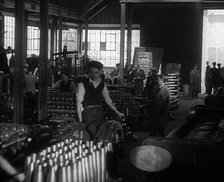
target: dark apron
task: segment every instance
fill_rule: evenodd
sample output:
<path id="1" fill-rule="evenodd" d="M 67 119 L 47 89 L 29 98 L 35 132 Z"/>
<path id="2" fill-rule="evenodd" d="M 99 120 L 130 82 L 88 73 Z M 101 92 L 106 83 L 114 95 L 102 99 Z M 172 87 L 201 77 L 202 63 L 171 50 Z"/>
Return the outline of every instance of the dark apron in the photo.
<path id="1" fill-rule="evenodd" d="M 100 106 L 94 107 L 94 106 L 92 107 L 87 107 L 82 113 L 82 117 L 85 124 L 86 130 L 89 134 L 90 135 L 90 139 L 95 140 L 97 139 L 95 137 L 101 124 L 105 121 L 104 116 L 104 114 L 103 107 L 98 107 Z"/>

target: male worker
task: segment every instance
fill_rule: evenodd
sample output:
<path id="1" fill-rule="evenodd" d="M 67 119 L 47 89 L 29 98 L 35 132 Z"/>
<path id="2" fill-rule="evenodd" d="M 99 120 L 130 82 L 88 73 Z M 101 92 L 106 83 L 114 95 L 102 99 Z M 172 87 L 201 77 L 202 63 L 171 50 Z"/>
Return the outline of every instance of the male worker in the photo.
<path id="1" fill-rule="evenodd" d="M 92 140 L 97 140 L 96 135 L 98 131 L 98 129 L 103 122 L 106 122 L 104 116 L 102 101 L 104 100 L 107 105 L 120 117 L 124 116 L 124 114 L 118 111 L 116 107 L 114 105 L 109 95 L 109 92 L 106 85 L 100 76 L 101 72 L 102 67 L 103 69 L 103 64 L 97 61 L 91 61 L 90 63 L 89 61 L 88 73 L 88 77 L 82 81 L 78 84 L 77 95 L 77 110 L 78 118 L 80 122 L 84 122 L 86 126 L 86 129 L 90 136 Z"/>
<path id="2" fill-rule="evenodd" d="M 104 139 L 105 135 L 110 134 L 108 129 L 109 123 L 105 126 L 105 122 L 107 122 L 104 117 L 104 111 L 102 104 L 103 99 L 107 105 L 121 118 L 124 114 L 118 111 L 114 105 L 109 95 L 109 92 L 106 85 L 101 77 L 102 72 L 103 64 L 97 61 L 90 61 L 88 68 L 88 78 L 84 79 L 78 84 L 77 95 L 77 112 L 79 121 L 85 123 L 86 131 L 90 134 L 90 139 L 96 141 Z M 114 144 L 114 154 L 110 158 L 110 163 L 111 169 L 108 170 L 111 181 L 116 182 L 123 180 L 118 177 L 117 169 L 116 152 L 116 147 Z"/>

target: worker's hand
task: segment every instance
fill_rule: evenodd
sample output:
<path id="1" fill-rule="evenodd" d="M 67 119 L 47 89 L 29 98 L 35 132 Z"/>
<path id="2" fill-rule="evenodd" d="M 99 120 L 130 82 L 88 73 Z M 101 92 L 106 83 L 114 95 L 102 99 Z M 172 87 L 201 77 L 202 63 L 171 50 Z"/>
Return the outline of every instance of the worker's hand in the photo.
<path id="1" fill-rule="evenodd" d="M 15 176 L 14 177 L 15 180 L 19 182 L 24 182 L 25 180 L 25 174 L 24 173 L 20 173 Z"/>
<path id="2" fill-rule="evenodd" d="M 124 113 L 122 113 L 118 111 L 116 111 L 116 113 L 120 119 L 121 118 L 124 117 Z"/>

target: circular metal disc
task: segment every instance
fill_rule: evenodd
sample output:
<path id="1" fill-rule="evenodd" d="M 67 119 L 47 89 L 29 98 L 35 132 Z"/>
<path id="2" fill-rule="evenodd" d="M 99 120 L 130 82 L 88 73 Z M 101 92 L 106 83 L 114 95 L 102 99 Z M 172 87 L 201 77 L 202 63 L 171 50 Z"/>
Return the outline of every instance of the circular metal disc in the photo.
<path id="1" fill-rule="evenodd" d="M 170 153 L 164 149 L 163 148 L 149 145 L 147 145 L 143 146 L 137 147 L 131 150 L 130 157 L 131 163 L 137 168 L 144 171 L 151 172 L 155 172 L 160 171 L 165 169 L 170 165 L 171 161 L 172 158 Z"/>

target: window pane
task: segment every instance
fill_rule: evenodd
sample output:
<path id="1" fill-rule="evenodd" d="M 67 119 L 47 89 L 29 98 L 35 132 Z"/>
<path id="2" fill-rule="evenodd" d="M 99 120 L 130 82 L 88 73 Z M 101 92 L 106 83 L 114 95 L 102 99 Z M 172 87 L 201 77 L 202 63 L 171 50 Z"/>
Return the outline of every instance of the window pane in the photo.
<path id="1" fill-rule="evenodd" d="M 66 30 L 63 30 L 62 33 L 62 50 L 65 44 L 67 47 L 67 51 L 73 51 L 77 50 L 77 29 L 68 28 L 70 29 Z M 59 44 L 59 31 L 58 33 L 57 40 Z M 57 51 L 58 53 L 58 48 Z"/>
<path id="2" fill-rule="evenodd" d="M 38 56 L 39 56 L 40 42 L 40 31 L 38 27 L 30 26 L 28 26 L 27 29 L 28 34 L 27 35 L 27 57 L 29 57 L 33 54 L 37 55 Z"/>
<path id="3" fill-rule="evenodd" d="M 4 47 L 7 48 L 9 46 L 11 46 L 12 49 L 14 49 L 15 36 L 14 32 L 15 34 L 15 18 L 13 17 L 8 16 L 4 16 L 4 33 L 5 31 L 4 38 Z"/>
<path id="4" fill-rule="evenodd" d="M 118 64 L 120 61 L 120 32 L 119 28 L 116 30 L 99 30 L 101 29 L 95 30 L 88 30 L 88 38 L 89 42 L 88 51 L 88 56 L 92 59 L 98 60 L 104 64 L 104 66 L 109 67 L 115 67 L 117 62 Z M 131 48 L 132 46 L 131 52 L 132 58 L 133 60 L 134 50 L 135 47 L 139 47 L 140 43 L 140 30 L 132 30 L 132 41 Z M 127 44 L 127 40 L 125 37 L 125 62 L 126 64 L 127 54 L 127 49 L 126 51 Z M 84 29 L 83 36 L 83 42 L 85 39 L 85 31 Z M 125 31 L 125 36 L 127 36 L 127 31 Z"/>

